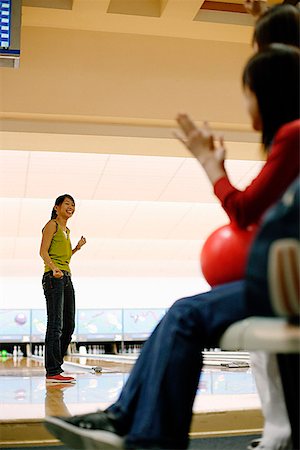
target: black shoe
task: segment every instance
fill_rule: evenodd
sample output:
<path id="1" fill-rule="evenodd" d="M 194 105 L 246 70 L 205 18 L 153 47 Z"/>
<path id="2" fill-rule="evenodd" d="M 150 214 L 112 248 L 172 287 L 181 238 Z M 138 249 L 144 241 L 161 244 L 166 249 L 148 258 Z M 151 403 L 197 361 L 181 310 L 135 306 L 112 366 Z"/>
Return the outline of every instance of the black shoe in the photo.
<path id="1" fill-rule="evenodd" d="M 247 445 L 247 450 L 251 450 L 257 448 L 257 447 L 261 448 L 263 447 L 259 447 L 261 443 L 262 439 L 260 438 L 252 440 L 248 446 Z"/>
<path id="2" fill-rule="evenodd" d="M 99 411 L 99 412 L 88 414 L 69 417 L 45 417 L 45 426 L 49 431 L 64 443 L 75 449 L 100 450 L 119 449 L 123 449 L 123 440 L 120 434 L 118 433 L 113 421 L 105 412 Z"/>

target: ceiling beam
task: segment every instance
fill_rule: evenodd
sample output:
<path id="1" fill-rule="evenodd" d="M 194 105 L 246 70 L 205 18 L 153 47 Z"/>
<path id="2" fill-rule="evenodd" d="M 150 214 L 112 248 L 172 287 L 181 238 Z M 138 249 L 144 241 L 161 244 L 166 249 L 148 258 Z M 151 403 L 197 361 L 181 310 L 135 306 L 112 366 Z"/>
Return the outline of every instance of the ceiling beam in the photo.
<path id="1" fill-rule="evenodd" d="M 157 119 L 99 116 L 28 113 L 22 113 L 4 112 L 0 114 L 1 124 L 0 131 L 7 132 L 44 133 L 67 134 L 79 135 L 134 137 L 156 139 L 174 139 L 174 132 L 178 127 L 176 120 L 162 119 Z M 248 124 L 223 122 L 210 122 L 210 126 L 216 133 L 224 135 L 225 139 L 235 142 L 243 142 L 258 143 L 258 134 L 254 132 Z M 196 122 L 197 125 L 201 126 L 203 122 Z M 2 142 L 0 142 L 0 149 L 3 148 Z"/>
<path id="2" fill-rule="evenodd" d="M 192 158 L 192 156 L 179 141 L 173 138 L 153 138 L 118 136 L 109 136 L 73 134 L 66 134 L 23 132 L 18 131 L 12 132 L 0 132 L 1 149 L 6 150 L 35 151 L 84 153 L 112 154 L 127 155 L 134 155 L 176 157 Z M 228 140 L 226 135 L 226 159 L 251 160 L 257 161 L 262 160 L 264 156 L 258 142 L 235 142 Z"/>

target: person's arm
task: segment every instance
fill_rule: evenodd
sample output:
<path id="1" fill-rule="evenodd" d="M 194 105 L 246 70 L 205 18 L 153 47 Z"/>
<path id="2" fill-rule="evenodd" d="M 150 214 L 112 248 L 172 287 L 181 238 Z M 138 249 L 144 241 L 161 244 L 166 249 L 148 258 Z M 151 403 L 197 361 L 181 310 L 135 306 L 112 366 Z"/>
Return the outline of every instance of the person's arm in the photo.
<path id="1" fill-rule="evenodd" d="M 81 237 L 76 246 L 72 251 L 72 255 L 81 249 L 82 246 L 86 244 L 86 238 L 82 236 Z"/>
<path id="2" fill-rule="evenodd" d="M 289 185 L 297 176 L 299 171 L 299 133 L 300 121 L 294 121 L 283 126 L 277 133 L 274 139 L 267 161 L 257 176 L 245 190 L 241 191 L 232 186 L 227 177 L 217 181 L 214 186 L 214 191 L 231 220 L 235 220 L 239 227 L 244 228 L 253 223 L 257 223 L 265 212 L 270 207 L 278 200 Z"/>
<path id="3" fill-rule="evenodd" d="M 60 278 L 63 276 L 63 272 L 58 268 L 57 267 L 50 257 L 48 251 L 50 247 L 52 239 L 56 231 L 56 225 L 55 221 L 51 220 L 46 225 L 43 230 L 42 240 L 41 242 L 40 251 L 40 255 L 47 266 L 49 266 L 53 272 L 53 276 L 56 278 Z"/>
<path id="4" fill-rule="evenodd" d="M 268 160 L 258 175 L 244 191 L 237 190 L 230 182 L 224 169 L 222 174 L 221 164 L 219 161 L 219 169 L 213 172 L 213 164 L 210 168 L 214 176 L 208 174 L 207 168 L 202 165 L 214 187 L 214 192 L 221 202 L 222 206 L 228 215 L 231 221 L 235 221 L 240 228 L 245 228 L 250 225 L 259 221 L 266 210 L 278 200 L 287 187 L 297 175 L 299 170 L 299 133 L 300 121 L 296 120 L 283 126 L 276 134 Z M 205 158 L 211 155 L 217 159 L 217 155 L 218 149 L 215 150 L 211 142 L 212 135 L 208 136 L 203 140 L 203 130 L 197 128 L 191 120 L 185 115 L 180 115 L 177 120 L 187 139 L 180 139 L 184 144 L 198 160 L 201 165 Z"/>

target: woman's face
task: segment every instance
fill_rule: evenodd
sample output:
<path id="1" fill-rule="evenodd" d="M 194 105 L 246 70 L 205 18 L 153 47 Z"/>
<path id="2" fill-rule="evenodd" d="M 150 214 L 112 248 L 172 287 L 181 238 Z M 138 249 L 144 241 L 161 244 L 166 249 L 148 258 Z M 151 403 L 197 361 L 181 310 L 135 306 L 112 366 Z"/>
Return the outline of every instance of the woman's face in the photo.
<path id="1" fill-rule="evenodd" d="M 59 215 L 67 219 L 71 217 L 72 217 L 73 214 L 75 210 L 75 205 L 73 201 L 67 197 L 66 197 L 62 203 L 61 205 L 55 206 L 55 210 L 56 210 L 58 217 Z"/>
<path id="2" fill-rule="evenodd" d="M 250 116 L 252 123 L 253 130 L 260 131 L 262 130 L 262 121 L 260 113 L 257 99 L 256 95 L 252 92 L 248 86 L 246 85 L 244 89 L 244 94 L 246 107 L 247 111 Z"/>

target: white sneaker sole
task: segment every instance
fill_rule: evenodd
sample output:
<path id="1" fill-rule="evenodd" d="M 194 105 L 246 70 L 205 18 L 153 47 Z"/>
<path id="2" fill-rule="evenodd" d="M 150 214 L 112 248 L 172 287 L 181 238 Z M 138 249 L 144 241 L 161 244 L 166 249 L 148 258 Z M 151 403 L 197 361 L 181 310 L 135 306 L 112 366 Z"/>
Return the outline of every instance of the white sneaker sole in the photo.
<path id="1" fill-rule="evenodd" d="M 55 417 L 45 417 L 45 427 L 55 436 L 64 443 L 75 449 L 100 450 L 123 449 L 123 439 L 119 436 L 111 432 L 99 430 L 90 430 L 78 427 Z"/>

